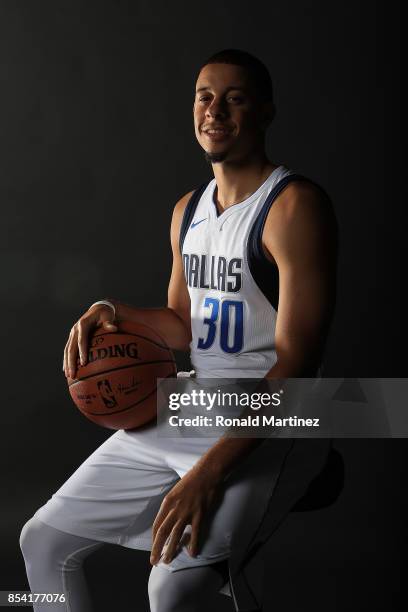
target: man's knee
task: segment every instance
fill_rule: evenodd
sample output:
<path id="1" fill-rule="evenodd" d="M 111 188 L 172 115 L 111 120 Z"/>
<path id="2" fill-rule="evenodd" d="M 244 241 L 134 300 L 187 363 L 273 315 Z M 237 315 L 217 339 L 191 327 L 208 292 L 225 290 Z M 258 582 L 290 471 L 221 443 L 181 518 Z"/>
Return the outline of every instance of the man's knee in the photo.
<path id="1" fill-rule="evenodd" d="M 35 517 L 31 517 L 24 525 L 21 531 L 19 541 L 21 550 L 24 556 L 25 557 L 29 556 L 32 550 L 35 550 L 37 542 L 41 540 L 42 523 L 39 522 Z"/>
<path id="2" fill-rule="evenodd" d="M 154 566 L 150 574 L 148 588 L 151 612 L 188 612 L 192 610 L 208 610 L 208 604 L 224 583 L 222 574 L 213 567 L 208 566 L 191 568 L 173 572 L 159 566 Z"/>
<path id="3" fill-rule="evenodd" d="M 22 553 L 26 561 L 33 561 L 40 558 L 44 564 L 54 559 L 58 554 L 59 549 L 61 545 L 61 536 L 65 535 L 43 523 L 37 518 L 33 516 L 26 522 L 21 531 L 19 542 Z"/>
<path id="4" fill-rule="evenodd" d="M 172 573 L 163 568 L 154 567 L 150 574 L 148 585 L 148 592 L 151 610 L 153 612 L 175 612 L 178 610 L 183 609 L 183 599 L 185 599 L 185 593 L 179 589 L 175 588 L 174 581 L 172 578 Z"/>

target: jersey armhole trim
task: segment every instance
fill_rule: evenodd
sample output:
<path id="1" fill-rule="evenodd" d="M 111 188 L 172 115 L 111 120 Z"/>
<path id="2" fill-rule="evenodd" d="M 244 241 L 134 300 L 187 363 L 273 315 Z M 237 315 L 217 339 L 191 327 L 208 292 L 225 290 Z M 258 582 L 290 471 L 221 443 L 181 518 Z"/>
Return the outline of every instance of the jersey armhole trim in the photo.
<path id="1" fill-rule="evenodd" d="M 298 174 L 291 174 L 282 178 L 271 191 L 265 201 L 253 225 L 249 234 L 247 248 L 247 259 L 250 272 L 254 280 L 273 308 L 277 312 L 279 297 L 279 273 L 275 264 L 266 257 L 262 244 L 262 236 L 266 221 L 267 216 L 274 202 L 278 196 L 289 183 L 298 180 L 302 180 L 311 181 L 302 175 Z"/>
<path id="2" fill-rule="evenodd" d="M 196 210 L 198 204 L 206 188 L 212 179 L 202 184 L 198 189 L 196 189 L 193 193 L 188 202 L 184 211 L 183 217 L 180 229 L 179 242 L 179 246 L 180 252 L 182 255 L 183 246 L 186 235 L 188 230 L 190 226 Z"/>

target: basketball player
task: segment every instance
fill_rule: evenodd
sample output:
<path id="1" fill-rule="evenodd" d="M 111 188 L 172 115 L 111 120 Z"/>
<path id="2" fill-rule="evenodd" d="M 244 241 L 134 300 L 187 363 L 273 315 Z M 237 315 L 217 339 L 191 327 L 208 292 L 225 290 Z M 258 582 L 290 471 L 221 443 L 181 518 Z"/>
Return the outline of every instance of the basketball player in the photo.
<path id="1" fill-rule="evenodd" d="M 269 72 L 257 58 L 239 50 L 226 50 L 209 58 L 198 73 L 194 106 L 195 135 L 213 169 L 214 178 L 200 189 L 185 195 L 175 206 L 171 227 L 173 262 L 166 308 L 139 309 L 110 298 L 93 304 L 72 327 L 64 352 L 64 373 L 74 378 L 78 354 L 82 363 L 86 363 L 89 333 L 98 326 L 114 331 L 119 320 L 137 321 L 156 329 L 172 349 L 189 351 L 197 377 L 254 378 L 280 378 L 315 375 L 319 367 L 334 303 L 336 226 L 329 200 L 318 186 L 282 165 L 271 162 L 265 153 L 265 132 L 275 113 Z M 151 550 L 150 603 L 152 612 L 207 611 L 212 596 L 229 580 L 236 610 L 260 609 L 260 593 L 251 577 L 251 565 L 259 548 L 298 499 L 321 466 L 325 451 L 312 459 L 296 441 L 231 438 L 159 438 L 153 425 L 136 430 L 115 432 L 78 469 L 24 527 L 20 539 L 32 592 L 66 593 L 66 609 L 75 612 L 90 611 L 91 605 L 82 569 L 84 558 L 107 542 L 137 549 Z M 36 604 L 36 612 L 55 609 Z"/>

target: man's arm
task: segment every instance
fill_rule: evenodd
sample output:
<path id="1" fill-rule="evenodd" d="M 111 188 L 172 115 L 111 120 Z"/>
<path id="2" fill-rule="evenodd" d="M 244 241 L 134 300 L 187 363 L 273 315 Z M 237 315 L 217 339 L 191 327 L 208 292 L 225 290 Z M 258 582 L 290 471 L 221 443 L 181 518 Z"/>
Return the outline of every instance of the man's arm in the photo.
<path id="1" fill-rule="evenodd" d="M 266 378 L 314 376 L 321 361 L 325 343 L 335 304 L 337 241 L 337 226 L 331 203 L 322 191 L 312 184 L 303 181 L 290 184 L 284 191 L 271 210 L 266 222 L 263 238 L 264 249 L 268 257 L 276 263 L 279 271 L 279 303 L 275 334 L 277 362 L 267 374 Z"/>
<path id="2" fill-rule="evenodd" d="M 186 206 L 191 197 L 193 192 L 190 192 L 179 201 L 174 209 L 171 227 L 171 240 L 173 259 L 172 271 L 168 289 L 168 308 L 174 311 L 184 323 L 186 333 L 184 337 L 184 341 L 183 350 L 189 350 L 189 345 L 191 341 L 191 309 L 190 298 L 184 274 L 182 258 L 179 245 L 180 231 L 183 217 Z"/>
<path id="3" fill-rule="evenodd" d="M 280 283 L 279 294 L 279 303 L 275 334 L 277 361 L 266 375 L 267 379 L 314 376 L 321 359 L 328 329 L 334 308 L 336 278 L 337 226 L 330 202 L 319 189 L 310 184 L 302 182 L 289 185 L 277 199 L 268 216 L 263 235 L 263 243 L 266 255 L 278 266 Z M 216 488 L 244 457 L 264 440 L 255 438 L 232 438 L 224 435 L 204 454 L 194 466 L 175 486 L 166 497 L 154 524 L 154 543 L 150 562 L 157 563 L 165 540 L 171 534 L 165 558 L 166 563 L 174 556 L 180 535 L 185 524 L 192 523 L 190 550 L 193 555 L 198 552 L 198 530 L 202 515 L 214 496 Z"/>

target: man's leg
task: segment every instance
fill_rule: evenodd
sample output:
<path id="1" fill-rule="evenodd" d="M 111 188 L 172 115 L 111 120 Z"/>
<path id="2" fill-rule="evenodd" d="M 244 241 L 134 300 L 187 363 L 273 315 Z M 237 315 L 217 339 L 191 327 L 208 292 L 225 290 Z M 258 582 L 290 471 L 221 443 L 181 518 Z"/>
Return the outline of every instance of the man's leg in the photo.
<path id="1" fill-rule="evenodd" d="M 151 570 L 148 587 L 151 612 L 206 612 L 210 609 L 212 600 L 228 579 L 228 571 L 227 560 L 211 565 L 205 565 L 171 572 L 161 565 L 154 566 Z"/>
<path id="2" fill-rule="evenodd" d="M 37 518 L 33 517 L 23 527 L 20 538 L 20 544 L 24 558 L 31 592 L 36 593 L 57 593 L 65 595 L 65 602 L 52 604 L 36 602 L 33 606 L 35 612 L 64 612 L 68 610 L 75 612 L 90 612 L 92 608 L 89 594 L 83 572 L 83 561 L 90 554 L 103 546 L 103 542 L 84 538 L 66 533 L 43 523 Z"/>
<path id="3" fill-rule="evenodd" d="M 39 602 L 34 605 L 34 612 L 92 612 L 92 606 L 83 571 L 83 562 L 87 556 L 101 547 L 104 543 L 68 534 L 43 523 L 34 516 L 25 524 L 21 533 L 20 543 L 24 558 L 31 591 L 35 593 L 64 593 L 66 602 L 53 605 L 48 603 L 43 604 Z M 162 566 L 153 566 L 149 580 L 149 596 L 151 612 L 207 612 L 212 599 L 219 591 L 228 578 L 227 560 L 211 565 L 206 565 L 172 572 Z"/>

